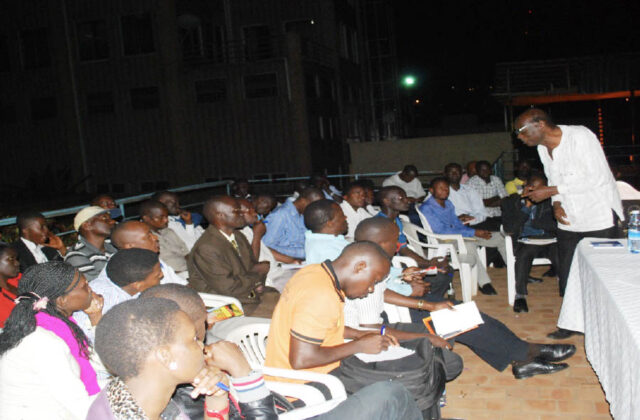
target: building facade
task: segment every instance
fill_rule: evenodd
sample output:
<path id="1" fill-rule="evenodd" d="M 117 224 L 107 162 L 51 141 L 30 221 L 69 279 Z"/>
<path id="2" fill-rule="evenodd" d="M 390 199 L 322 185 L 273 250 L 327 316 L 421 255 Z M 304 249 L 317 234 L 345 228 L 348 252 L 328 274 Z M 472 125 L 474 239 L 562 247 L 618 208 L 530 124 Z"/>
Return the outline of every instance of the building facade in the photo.
<path id="1" fill-rule="evenodd" d="M 23 2 L 4 2 L 0 20 L 0 131 L 4 161 L 0 168 L 5 185 L 17 187 L 31 184 L 54 189 L 85 188 L 90 191 L 119 193 L 145 191 L 230 177 L 305 175 L 313 171 L 347 172 L 349 161 L 347 140 L 369 141 L 372 130 L 372 102 L 362 4 L 355 0 L 66 0 L 31 0 Z"/>

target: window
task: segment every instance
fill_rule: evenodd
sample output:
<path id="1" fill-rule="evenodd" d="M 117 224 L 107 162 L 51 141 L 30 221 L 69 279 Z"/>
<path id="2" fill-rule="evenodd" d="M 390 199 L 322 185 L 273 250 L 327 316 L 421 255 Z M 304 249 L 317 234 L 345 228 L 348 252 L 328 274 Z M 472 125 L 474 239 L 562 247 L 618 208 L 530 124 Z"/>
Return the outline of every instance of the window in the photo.
<path id="1" fill-rule="evenodd" d="M 159 107 L 159 96 L 158 87 L 143 87 L 141 88 L 134 88 L 130 90 L 131 100 L 131 105 L 133 109 L 151 109 Z"/>
<path id="2" fill-rule="evenodd" d="M 99 92 L 89 93 L 87 96 L 87 112 L 90 114 L 110 114 L 114 113 L 114 104 L 112 92 L 106 92 Z"/>
<path id="3" fill-rule="evenodd" d="M 249 76 L 245 76 L 244 79 L 245 95 L 247 99 L 255 98 L 274 97 L 278 95 L 277 79 L 275 73 L 271 73 L 267 74 L 255 75 Z"/>
<path id="4" fill-rule="evenodd" d="M 105 59 L 109 57 L 109 49 L 107 35 L 106 25 L 104 20 L 93 21 L 80 23 L 77 24 L 77 34 L 78 50 L 80 61 L 87 61 Z"/>
<path id="5" fill-rule="evenodd" d="M 33 120 L 42 120 L 57 117 L 57 105 L 55 97 L 41 97 L 37 98 L 31 98 L 31 115 Z"/>
<path id="6" fill-rule="evenodd" d="M 7 40 L 6 36 L 0 34 L 0 72 L 7 72 L 11 70 L 10 63 L 10 57 Z"/>
<path id="7" fill-rule="evenodd" d="M 269 28 L 267 25 L 262 25 L 258 26 L 243 27 L 243 35 L 245 54 L 245 59 L 250 61 L 266 59 L 270 58 L 274 56 L 273 46 Z"/>
<path id="8" fill-rule="evenodd" d="M 324 139 L 325 137 L 324 120 L 322 116 L 319 116 L 318 119 L 318 131 L 319 137 L 320 139 Z"/>
<path id="9" fill-rule="evenodd" d="M 121 19 L 123 46 L 123 51 L 125 55 L 132 55 L 150 53 L 155 51 L 153 36 L 153 27 L 150 14 L 144 14 L 123 16 Z"/>
<path id="10" fill-rule="evenodd" d="M 44 68 L 51 65 L 51 59 L 49 49 L 49 32 L 47 28 L 36 28 L 38 29 L 23 30 L 20 35 L 22 63 L 25 69 L 31 69 Z"/>
<path id="11" fill-rule="evenodd" d="M 227 93 L 226 86 L 226 79 L 211 79 L 209 80 L 195 81 L 196 99 L 197 103 L 208 103 L 224 101 L 226 98 Z"/>

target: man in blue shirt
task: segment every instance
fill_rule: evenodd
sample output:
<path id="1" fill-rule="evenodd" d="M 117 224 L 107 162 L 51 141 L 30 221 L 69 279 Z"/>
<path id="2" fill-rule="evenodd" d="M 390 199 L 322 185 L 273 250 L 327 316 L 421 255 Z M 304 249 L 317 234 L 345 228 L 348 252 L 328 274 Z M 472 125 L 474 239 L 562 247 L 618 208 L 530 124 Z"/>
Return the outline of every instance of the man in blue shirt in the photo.
<path id="1" fill-rule="evenodd" d="M 304 224 L 303 215 L 305 209 L 310 203 L 324 198 L 322 191 L 314 187 L 309 187 L 303 191 L 299 197 L 293 201 L 288 200 L 279 207 L 270 213 L 265 220 L 267 231 L 262 240 L 265 245 L 271 250 L 276 260 L 280 262 L 289 263 L 299 263 L 305 259 L 305 253 L 304 249 L 306 228 Z"/>
<path id="2" fill-rule="evenodd" d="M 480 229 L 474 229 L 463 224 L 461 220 L 456 216 L 453 204 L 448 200 L 449 192 L 449 181 L 442 176 L 433 180 L 430 187 L 431 197 L 420 206 L 419 210 L 426 218 L 432 231 L 437 234 L 459 234 L 466 238 L 474 238 L 474 241 L 464 241 L 468 252 L 459 256 L 460 261 L 478 267 L 478 282 L 480 291 L 484 294 L 491 295 L 497 294 L 491 283 L 485 267 L 480 261 L 478 254 L 477 246 L 496 247 L 506 262 L 507 259 L 504 237 L 498 232 L 491 232 Z"/>

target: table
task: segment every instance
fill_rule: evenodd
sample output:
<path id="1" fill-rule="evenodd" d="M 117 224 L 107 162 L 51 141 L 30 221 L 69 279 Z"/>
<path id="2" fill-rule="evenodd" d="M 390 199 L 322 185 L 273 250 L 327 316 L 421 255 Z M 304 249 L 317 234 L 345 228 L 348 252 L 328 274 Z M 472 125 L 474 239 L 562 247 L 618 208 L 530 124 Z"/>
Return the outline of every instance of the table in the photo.
<path id="1" fill-rule="evenodd" d="M 582 240 L 576 249 L 558 322 L 558 327 L 576 331 L 584 332 L 586 354 L 600 381 L 610 405 L 611 413 L 615 419 L 631 419 L 636 420 L 640 418 L 640 254 L 632 254 L 627 251 L 626 240 L 619 240 L 624 244 L 624 248 L 596 249 L 590 246 L 590 241 L 597 238 L 587 238 Z"/>

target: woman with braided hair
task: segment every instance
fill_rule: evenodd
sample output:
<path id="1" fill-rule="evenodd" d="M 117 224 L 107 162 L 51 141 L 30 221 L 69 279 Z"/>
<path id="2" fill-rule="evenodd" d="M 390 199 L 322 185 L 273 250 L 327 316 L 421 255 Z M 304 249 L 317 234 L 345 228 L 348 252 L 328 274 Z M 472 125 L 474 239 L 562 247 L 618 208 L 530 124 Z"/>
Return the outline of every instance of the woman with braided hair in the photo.
<path id="1" fill-rule="evenodd" d="M 71 315 L 75 311 L 85 311 L 96 323 L 102 315 L 102 297 L 93 294 L 84 276 L 71 266 L 61 262 L 48 262 L 32 266 L 26 270 L 18 286 L 16 304 L 5 324 L 4 330 L 0 335 L 0 419 L 84 419 L 91 403 L 100 390 L 94 370 L 89 361 L 90 348 L 86 337 Z"/>

